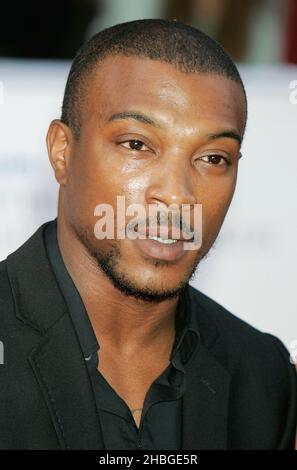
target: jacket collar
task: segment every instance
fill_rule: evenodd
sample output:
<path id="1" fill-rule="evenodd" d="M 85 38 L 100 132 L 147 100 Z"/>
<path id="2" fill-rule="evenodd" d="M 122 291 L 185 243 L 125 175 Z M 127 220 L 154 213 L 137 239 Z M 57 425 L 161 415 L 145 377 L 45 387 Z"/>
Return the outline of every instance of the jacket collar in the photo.
<path id="1" fill-rule="evenodd" d="M 104 449 L 102 434 L 96 408 L 95 399 L 80 345 L 65 302 L 49 262 L 44 245 L 43 234 L 46 223 L 41 226 L 34 235 L 15 252 L 7 258 L 7 268 L 15 303 L 16 315 L 19 320 L 40 333 L 40 342 L 32 350 L 28 358 L 47 404 L 61 448 L 66 449 Z M 219 336 L 216 326 L 199 304 L 199 291 L 189 288 L 190 308 L 196 310 L 201 341 L 187 366 L 187 387 L 183 400 L 182 448 L 187 450 L 218 449 L 226 448 L 227 432 L 226 428 L 228 408 L 228 398 L 230 375 L 226 368 L 217 360 L 215 352 Z"/>

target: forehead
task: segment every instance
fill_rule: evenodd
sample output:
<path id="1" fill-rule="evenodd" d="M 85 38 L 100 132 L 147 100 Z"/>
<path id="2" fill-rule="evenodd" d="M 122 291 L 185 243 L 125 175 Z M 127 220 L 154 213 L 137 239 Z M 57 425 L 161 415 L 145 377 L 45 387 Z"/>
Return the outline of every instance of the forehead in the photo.
<path id="1" fill-rule="evenodd" d="M 88 86 L 86 105 L 88 115 L 94 116 L 99 115 L 104 118 L 116 113 L 132 109 L 154 113 L 157 118 L 165 123 L 178 123 L 190 126 L 195 126 L 207 122 L 220 125 L 224 124 L 236 128 L 239 132 L 243 132 L 245 121 L 245 104 L 244 95 L 240 85 L 228 78 L 215 74 L 184 73 L 166 62 L 131 56 L 116 55 L 107 57 L 98 66 L 93 77 Z"/>

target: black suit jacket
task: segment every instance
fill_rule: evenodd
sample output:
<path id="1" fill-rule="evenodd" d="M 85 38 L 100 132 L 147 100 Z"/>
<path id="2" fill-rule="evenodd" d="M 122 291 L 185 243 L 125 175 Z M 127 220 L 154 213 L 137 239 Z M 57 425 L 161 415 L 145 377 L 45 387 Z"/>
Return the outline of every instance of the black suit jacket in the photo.
<path id="1" fill-rule="evenodd" d="M 4 346 L 4 364 L 0 365 L 0 449 L 103 449 L 100 425 L 96 410 L 95 400 L 86 366 L 76 333 L 47 257 L 42 234 L 45 223 L 25 244 L 0 264 L 0 338 Z M 201 342 L 191 360 L 191 368 L 183 401 L 182 448 L 191 450 L 214 449 L 293 449 L 296 424 L 297 389 L 295 368 L 290 364 L 288 352 L 279 340 L 273 336 L 261 332 L 234 316 L 208 297 L 191 287 L 190 291 L 191 307 L 199 322 Z"/>

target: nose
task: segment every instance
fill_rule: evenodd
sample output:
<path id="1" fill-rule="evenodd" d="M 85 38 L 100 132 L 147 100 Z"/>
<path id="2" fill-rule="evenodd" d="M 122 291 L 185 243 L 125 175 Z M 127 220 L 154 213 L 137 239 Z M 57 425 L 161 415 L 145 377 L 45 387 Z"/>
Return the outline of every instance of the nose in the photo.
<path id="1" fill-rule="evenodd" d="M 186 160 L 184 155 L 175 155 L 175 158 L 171 158 L 165 163 L 164 162 L 156 166 L 151 176 L 151 180 L 146 192 L 146 202 L 149 204 L 157 204 L 162 203 L 168 206 L 175 203 L 180 208 L 184 205 L 192 205 L 197 203 L 197 199 L 191 178 L 191 168 L 189 162 Z"/>

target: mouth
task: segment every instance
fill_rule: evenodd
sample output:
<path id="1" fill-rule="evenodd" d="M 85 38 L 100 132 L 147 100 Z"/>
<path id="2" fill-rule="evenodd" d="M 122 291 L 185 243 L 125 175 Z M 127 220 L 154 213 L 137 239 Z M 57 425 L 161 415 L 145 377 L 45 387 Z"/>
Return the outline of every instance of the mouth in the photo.
<path id="1" fill-rule="evenodd" d="M 184 240 L 164 239 L 157 237 L 147 237 L 149 238 L 141 239 L 138 238 L 133 241 L 139 250 L 144 254 L 150 257 L 155 259 L 174 262 L 179 260 L 185 255 L 186 251 L 184 248 Z"/>
<path id="2" fill-rule="evenodd" d="M 132 240 L 133 242 L 140 252 L 145 255 L 157 260 L 161 260 L 175 262 L 182 258 L 188 250 L 185 248 L 185 244 L 192 241 L 194 237 L 190 239 L 184 238 L 182 233 L 174 232 L 172 228 L 166 231 L 165 238 L 160 227 L 152 227 L 152 226 L 142 230 L 138 226 L 138 233 L 142 236 Z M 174 238 L 174 236 L 178 236 L 178 238 Z"/>
<path id="3" fill-rule="evenodd" d="M 166 245 L 170 245 L 178 242 L 178 240 L 176 239 L 164 239 L 160 237 L 149 236 L 148 239 L 157 241 L 158 242 Z"/>

